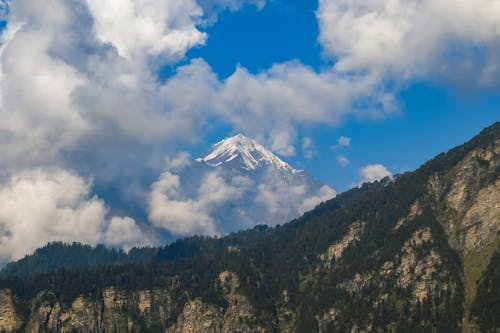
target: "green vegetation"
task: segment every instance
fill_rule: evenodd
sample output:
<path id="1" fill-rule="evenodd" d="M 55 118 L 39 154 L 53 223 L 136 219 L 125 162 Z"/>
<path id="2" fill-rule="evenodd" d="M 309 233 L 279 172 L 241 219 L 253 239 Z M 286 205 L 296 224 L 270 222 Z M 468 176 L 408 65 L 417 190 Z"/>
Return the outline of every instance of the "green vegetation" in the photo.
<path id="1" fill-rule="evenodd" d="M 477 285 L 481 277 L 489 265 L 492 257 L 499 247 L 500 245 L 500 235 L 496 240 L 487 246 L 481 251 L 478 253 L 474 251 L 467 253 L 463 260 L 465 283 L 465 321 L 464 325 L 469 327 L 470 323 L 468 321 L 471 307 L 477 295 Z"/>
<path id="2" fill-rule="evenodd" d="M 497 248 L 497 252 L 493 255 L 489 264 L 483 275 L 479 281 L 477 288 L 477 295 L 471 307 L 471 311 L 469 319 L 478 327 L 481 332 L 500 332 L 500 248 Z"/>
<path id="3" fill-rule="evenodd" d="M 102 245 L 95 246 L 85 245 L 78 243 L 69 244 L 61 242 L 54 242 L 36 250 L 33 254 L 29 255 L 18 261 L 7 264 L 0 272 L 0 278 L 13 277 L 27 277 L 64 268 L 69 269 L 86 268 L 98 266 L 146 262 L 152 260 L 157 253 L 158 249 L 148 247 L 140 248 L 133 248 L 127 253 L 121 250 L 107 248 Z"/>

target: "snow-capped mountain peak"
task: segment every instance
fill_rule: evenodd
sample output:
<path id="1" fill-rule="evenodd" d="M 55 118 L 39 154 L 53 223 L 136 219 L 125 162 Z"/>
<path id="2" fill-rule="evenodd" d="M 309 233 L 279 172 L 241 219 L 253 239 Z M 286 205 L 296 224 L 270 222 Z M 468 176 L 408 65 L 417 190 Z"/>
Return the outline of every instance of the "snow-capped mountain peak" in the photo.
<path id="1" fill-rule="evenodd" d="M 163 173 L 153 186 L 154 192 L 150 218 L 155 224 L 168 226 L 168 230 L 178 234 L 193 234 L 197 233 L 210 234 L 218 233 L 223 234 L 252 227 L 258 224 L 274 225 L 292 220 L 318 204 L 335 196 L 336 191 L 304 171 L 295 169 L 252 139 L 240 134 L 225 139 L 215 144 L 204 157 L 198 158 L 195 163 L 185 163 L 180 167 Z M 184 209 L 189 213 L 182 213 Z"/>
<path id="2" fill-rule="evenodd" d="M 249 170 L 255 170 L 264 166 L 271 166 L 281 170 L 296 173 L 300 171 L 293 168 L 270 151 L 255 141 L 241 134 L 227 138 L 215 144 L 210 152 L 205 156 L 196 160 L 207 164 L 214 167 L 230 163 L 234 166 Z"/>

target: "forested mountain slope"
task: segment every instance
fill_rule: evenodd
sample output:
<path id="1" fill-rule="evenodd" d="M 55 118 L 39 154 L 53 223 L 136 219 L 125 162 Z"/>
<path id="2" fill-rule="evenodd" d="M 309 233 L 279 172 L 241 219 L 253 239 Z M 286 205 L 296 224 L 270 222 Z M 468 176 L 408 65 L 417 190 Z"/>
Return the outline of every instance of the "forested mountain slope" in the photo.
<path id="1" fill-rule="evenodd" d="M 12 276 L 23 277 L 27 277 L 63 268 L 70 269 L 87 268 L 97 266 L 147 262 L 153 259 L 156 255 L 158 249 L 149 247 L 139 248 L 133 248 L 126 252 L 122 250 L 105 248 L 103 245 L 93 246 L 77 243 L 70 244 L 59 242 L 52 242 L 19 260 L 8 264 L 0 271 L 0 278 Z"/>
<path id="2" fill-rule="evenodd" d="M 415 171 L 353 189 L 317 207 L 299 219 L 275 228 L 260 227 L 221 238 L 194 237 L 178 241 L 159 250 L 154 260 L 148 263 L 72 270 L 61 270 L 24 278 L 6 278 L 0 282 L 0 331 L 115 332 L 382 332 L 499 332 L 500 328 L 498 317 L 500 204 L 500 123 L 496 123 L 465 144 L 436 157 Z"/>

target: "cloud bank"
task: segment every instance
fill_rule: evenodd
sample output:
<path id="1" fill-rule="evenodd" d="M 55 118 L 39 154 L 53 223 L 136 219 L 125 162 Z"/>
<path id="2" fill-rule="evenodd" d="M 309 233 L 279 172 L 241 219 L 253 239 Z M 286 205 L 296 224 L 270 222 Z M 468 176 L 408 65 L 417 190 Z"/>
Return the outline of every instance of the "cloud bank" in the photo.
<path id="1" fill-rule="evenodd" d="M 175 235 L 203 234 L 208 235 L 221 235 L 234 231 L 246 229 L 258 224 L 274 225 L 286 222 L 313 208 L 318 204 L 335 196 L 336 192 L 328 186 L 320 186 L 302 175 L 284 174 L 278 170 L 267 168 L 258 169 L 245 174 L 230 168 L 220 167 L 214 168 L 198 162 L 191 164 L 183 164 L 180 168 L 178 163 L 171 163 L 170 170 L 165 171 L 153 185 L 149 200 L 149 219 L 155 227 L 166 230 Z"/>
<path id="2" fill-rule="evenodd" d="M 389 0 L 368 1 L 358 0 L 320 0 L 317 15 L 320 26 L 320 41 L 324 47 L 325 54 L 338 60 L 334 67 L 341 72 L 361 71 L 376 72 L 399 81 L 432 77 L 451 77 L 459 81 L 460 76 L 454 73 L 474 68 L 476 80 L 475 84 L 481 86 L 499 85 L 499 62 L 498 52 L 500 32 L 498 28 L 500 21 L 500 2 L 493 0 L 465 1 L 443 0 L 436 1 L 426 0 L 393 1 Z M 471 80 L 468 75 L 460 80 Z"/>
<path id="3" fill-rule="evenodd" d="M 61 170 L 55 170 L 50 172 L 39 170 L 33 170 L 13 175 L 8 182 L 0 185 L 0 262 L 18 259 L 51 241 L 78 241 L 90 244 L 106 243 L 115 246 L 128 247 L 146 243 L 151 240 L 147 235 L 143 233 L 131 218 L 112 217 L 109 221 L 107 216 L 108 209 L 103 201 L 97 197 L 91 195 L 91 184 L 80 177 L 67 171 Z"/>

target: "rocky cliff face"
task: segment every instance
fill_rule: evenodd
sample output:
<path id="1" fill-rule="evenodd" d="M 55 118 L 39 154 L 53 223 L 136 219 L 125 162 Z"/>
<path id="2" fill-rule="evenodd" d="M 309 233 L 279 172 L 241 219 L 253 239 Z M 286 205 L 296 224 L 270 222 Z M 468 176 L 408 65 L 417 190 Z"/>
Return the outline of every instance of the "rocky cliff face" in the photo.
<path id="1" fill-rule="evenodd" d="M 152 329 L 156 323 L 165 323 L 171 314 L 171 300 L 168 292 L 161 290 L 146 290 L 132 293 L 118 290 L 113 287 L 108 287 L 97 297 L 78 296 L 68 304 L 62 304 L 52 292 L 41 292 L 29 304 L 29 315 L 24 323 L 24 332 L 106 332 L 140 332 L 144 327 Z M 4 325 L 0 329 L 8 332 L 12 331 Z"/>
<path id="2" fill-rule="evenodd" d="M 16 330 L 20 325 L 13 302 L 13 296 L 10 290 L 0 290 L 0 332 L 11 332 Z"/>
<path id="3" fill-rule="evenodd" d="M 214 307 L 204 303 L 199 299 L 187 302 L 177 320 L 176 324 L 166 330 L 167 333 L 193 333 L 197 332 L 232 333 L 268 332 L 270 328 L 264 328 L 258 320 L 253 307 L 245 296 L 238 293 L 239 284 L 239 280 L 237 276 L 234 272 L 225 271 L 220 273 L 218 281 L 228 305 L 226 309 Z"/>
<path id="4" fill-rule="evenodd" d="M 496 139 L 490 146 L 479 148 L 468 153 L 465 158 L 448 172 L 444 174 L 434 174 L 428 182 L 429 194 L 434 203 L 434 208 L 437 212 L 438 217 L 446 232 L 451 246 L 460 253 L 464 255 L 472 251 L 478 252 L 494 241 L 500 230 L 500 179 L 498 179 L 498 171 L 500 167 L 500 141 Z"/>
<path id="5" fill-rule="evenodd" d="M 216 306 L 204 302 L 198 298 L 189 300 L 184 303 L 181 313 L 177 317 L 174 311 L 174 303 L 169 290 L 144 290 L 132 293 L 120 290 L 113 287 L 106 288 L 97 296 L 78 296 L 67 305 L 62 304 L 52 292 L 41 292 L 29 303 L 29 315 L 24 322 L 20 320 L 14 305 L 14 298 L 10 290 L 0 290 L 0 332 L 13 332 L 22 326 L 22 331 L 31 333 L 46 332 L 126 332 L 163 331 L 167 333 L 188 333 L 203 332 L 226 333 L 268 332 L 270 328 L 262 326 L 257 317 L 255 310 L 246 297 L 238 292 L 239 286 L 239 280 L 235 272 L 223 271 L 214 283 L 219 285 L 227 302 L 227 307 Z"/>

